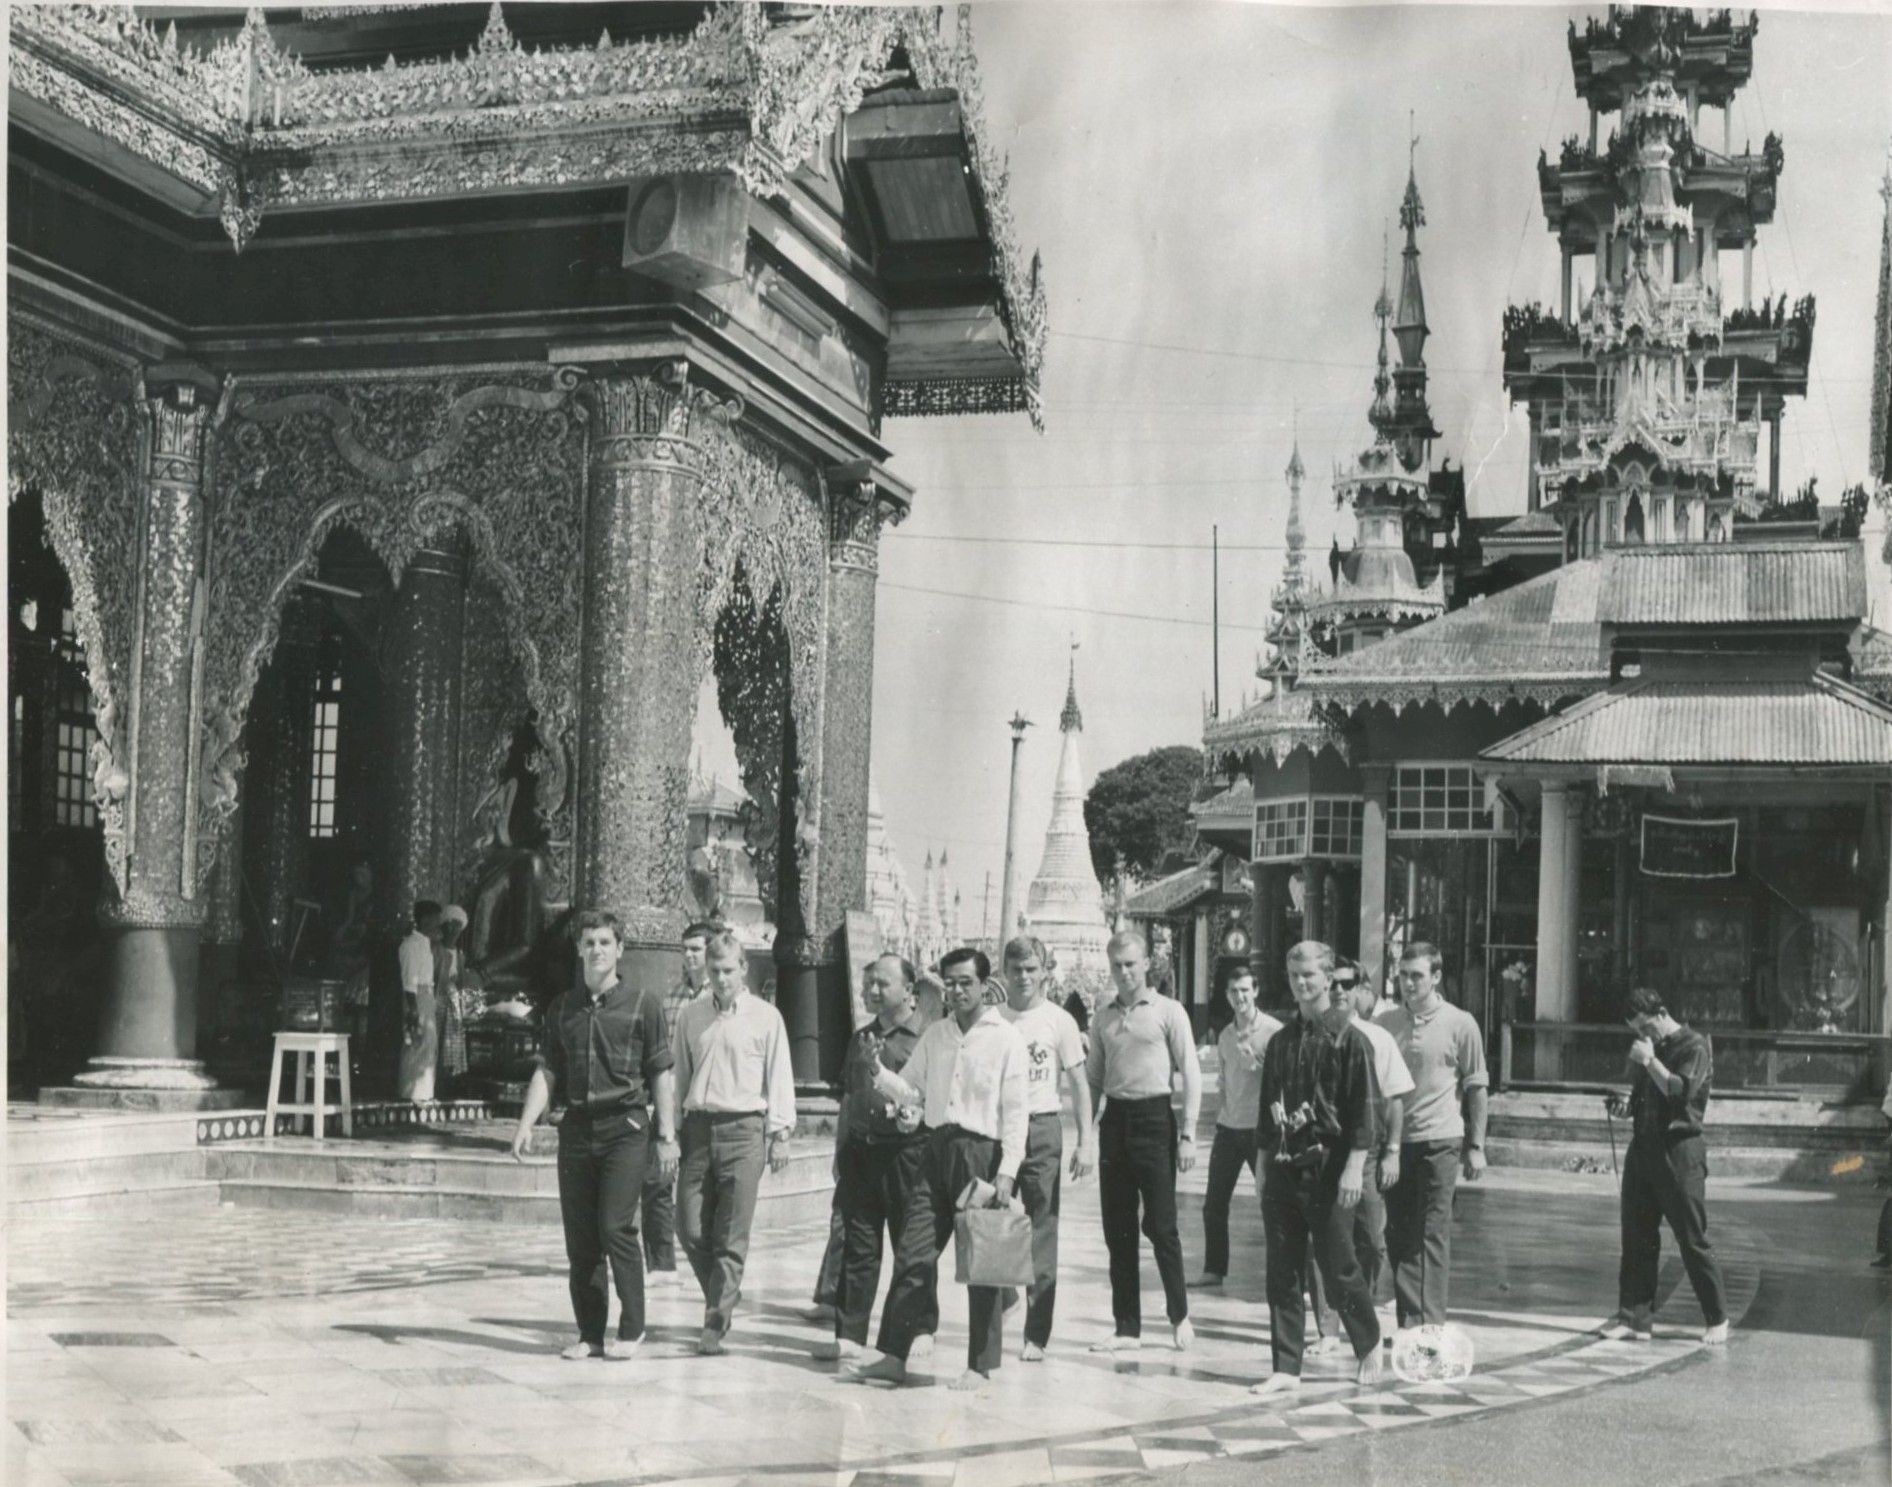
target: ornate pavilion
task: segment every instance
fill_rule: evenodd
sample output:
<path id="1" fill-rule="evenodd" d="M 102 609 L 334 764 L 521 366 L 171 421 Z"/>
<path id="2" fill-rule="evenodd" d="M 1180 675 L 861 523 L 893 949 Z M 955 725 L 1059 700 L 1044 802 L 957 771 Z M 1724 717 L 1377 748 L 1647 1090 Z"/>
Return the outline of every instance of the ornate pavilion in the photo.
<path id="1" fill-rule="evenodd" d="M 849 1030 L 839 928 L 866 900 L 876 538 L 912 501 L 883 435 L 889 416 L 1037 412 L 1046 318 L 1037 265 L 1016 243 L 964 11 L 667 4 L 347 6 L 311 11 L 19 7 L 10 12 L 9 383 L 15 1015 L 30 1035 L 71 1028 L 39 1078 L 216 1101 L 207 1055 L 254 1083 L 279 984 L 354 934 L 372 951 L 371 1026 L 399 1018 L 391 949 L 414 898 L 454 900 L 472 911 L 468 956 L 495 987 L 529 978 L 565 906 L 613 906 L 628 923 L 627 973 L 672 976 L 679 929 L 702 906 L 687 825 L 692 720 L 701 679 L 711 674 L 742 765 L 743 815 L 799 1078 L 818 1078 Z"/>
<path id="2" fill-rule="evenodd" d="M 1443 947 L 1450 998 L 1477 1014 L 1508 1080 L 1554 1084 L 1614 1079 L 1621 1062 L 1620 993 L 1644 982 L 1664 991 L 1677 1015 L 1716 1035 L 1719 1084 L 1811 1089 L 1856 1099 L 1883 1087 L 1892 990 L 1886 945 L 1892 890 L 1892 639 L 1870 624 L 1862 507 L 1791 509 L 1777 481 L 1784 401 L 1804 393 L 1814 305 L 1754 307 L 1721 260 L 1750 261 L 1757 228 L 1771 219 L 1785 152 L 1776 138 L 1752 155 L 1704 144 L 1702 109 L 1723 111 L 1751 73 L 1756 20 L 1617 6 L 1570 35 L 1571 61 L 1592 129 L 1538 169 L 1545 214 L 1563 252 L 1563 304 L 1505 313 L 1505 387 L 1531 416 L 1531 467 L 1518 516 L 1468 519 L 1454 472 L 1430 467 L 1416 354 L 1424 318 L 1401 309 L 1395 327 L 1405 380 L 1389 408 L 1384 348 L 1371 411 L 1375 442 L 1333 485 L 1358 518 L 1359 540 L 1322 589 L 1304 580 L 1298 517 L 1300 460 L 1290 466 L 1289 572 L 1276 596 L 1269 697 L 1205 728 L 1205 747 L 1237 783 L 1197 809 L 1201 840 L 1253 865 L 1249 924 L 1223 950 L 1247 949 L 1272 987 L 1293 938 L 1328 938 L 1379 981 L 1414 939 Z M 1408 185 L 1406 279 L 1416 286 L 1415 190 Z M 1573 293 L 1573 266 L 1588 258 L 1593 290 Z M 1618 130 L 1599 148 L 1598 120 L 1612 114 Z"/>

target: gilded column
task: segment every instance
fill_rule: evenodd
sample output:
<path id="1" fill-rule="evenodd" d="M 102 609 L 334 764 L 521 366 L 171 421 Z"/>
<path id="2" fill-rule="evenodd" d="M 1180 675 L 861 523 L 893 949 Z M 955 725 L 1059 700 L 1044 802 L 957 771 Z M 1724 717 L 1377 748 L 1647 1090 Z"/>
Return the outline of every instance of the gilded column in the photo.
<path id="1" fill-rule="evenodd" d="M 731 414 L 688 384 L 688 366 L 678 362 L 650 374 L 612 373 L 589 382 L 587 396 L 592 418 L 582 581 L 584 622 L 581 648 L 574 902 L 614 910 L 625 923 L 624 976 L 662 985 L 677 974 L 684 917 L 689 755 L 697 690 L 694 649 L 700 544 L 698 501 L 705 454 L 692 437 L 692 419 Z"/>
<path id="2" fill-rule="evenodd" d="M 271 964 L 284 964 L 290 948 L 296 898 L 303 895 L 306 875 L 314 704 L 321 632 L 320 605 L 302 593 L 292 593 L 285 603 L 274 652 L 254 696 L 247 727 L 250 758 L 244 781 L 245 805 L 242 834 L 233 829 L 227 834 L 225 853 L 240 852 L 254 890 L 263 936 Z"/>
<path id="3" fill-rule="evenodd" d="M 205 492 L 203 479 L 205 434 L 211 410 L 193 381 L 181 381 L 146 399 L 145 474 L 137 566 L 138 601 L 127 729 L 126 891 L 99 910 L 109 941 L 98 1053 L 75 1081 L 87 1089 L 203 1092 L 215 1087 L 195 1055 L 200 942 L 209 893 L 196 880 L 196 721 L 202 703 L 198 678 L 204 599 Z"/>
<path id="4" fill-rule="evenodd" d="M 458 737 L 468 562 L 464 540 L 456 529 L 424 544 L 404 565 L 385 640 L 387 717 L 386 754 L 386 871 L 381 875 L 383 916 L 390 927 L 405 928 L 414 899 L 433 898 L 446 902 L 451 897 L 459 768 Z"/>
<path id="5" fill-rule="evenodd" d="M 819 806 L 820 842 L 816 868 L 816 922 L 807 926 L 817 964 L 780 967 L 777 1003 L 788 1025 L 797 1079 L 807 1081 L 837 1077 L 851 1027 L 842 935 L 847 913 L 867 908 L 867 830 L 879 527 L 891 512 L 872 480 L 831 485 Z"/>

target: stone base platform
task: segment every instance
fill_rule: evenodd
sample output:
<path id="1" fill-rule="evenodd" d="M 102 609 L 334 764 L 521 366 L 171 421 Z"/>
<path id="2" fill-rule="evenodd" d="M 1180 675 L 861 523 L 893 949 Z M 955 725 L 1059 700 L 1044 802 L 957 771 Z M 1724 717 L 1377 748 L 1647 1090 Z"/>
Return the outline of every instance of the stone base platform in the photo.
<path id="1" fill-rule="evenodd" d="M 228 1088 L 191 1089 L 135 1089 L 75 1086 L 41 1088 L 37 1096 L 41 1105 L 56 1108 L 162 1113 L 235 1110 L 249 1103 L 251 1098 L 243 1090 Z"/>

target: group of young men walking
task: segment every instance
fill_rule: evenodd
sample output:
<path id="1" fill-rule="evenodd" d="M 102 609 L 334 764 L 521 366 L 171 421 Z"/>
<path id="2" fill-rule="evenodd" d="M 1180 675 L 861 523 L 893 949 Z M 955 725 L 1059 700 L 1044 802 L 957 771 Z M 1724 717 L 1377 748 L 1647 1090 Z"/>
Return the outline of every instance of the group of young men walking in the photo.
<path id="1" fill-rule="evenodd" d="M 864 976 L 865 1025 L 853 1035 L 844 1064 L 835 1153 L 832 1338 L 817 1354 L 857 1364 L 853 1378 L 901 1385 L 938 1330 L 938 1262 L 968 1203 L 1016 1204 L 1032 1221 L 1031 1281 L 1024 1293 L 1022 1361 L 1043 1359 L 1055 1320 L 1066 1091 L 1078 1133 L 1067 1167 L 1074 1180 L 1097 1170 L 1112 1297 L 1113 1333 L 1090 1350 L 1119 1355 L 1142 1347 L 1141 1235 L 1153 1251 L 1175 1350 L 1193 1346 L 1175 1188 L 1194 1163 L 1202 1083 L 1187 1011 L 1149 986 L 1147 946 L 1127 931 L 1108 942 L 1115 999 L 1095 1013 L 1087 1042 L 1071 1015 L 1046 996 L 1048 954 L 1031 936 L 1008 942 L 1000 981 L 983 952 L 966 946 L 942 957 L 943 1014 L 928 1023 L 917 1007 L 915 968 L 896 955 L 877 958 Z M 1223 989 L 1234 1018 L 1218 1037 L 1221 1091 L 1204 1204 L 1204 1288 L 1229 1274 L 1228 1209 L 1243 1166 L 1257 1177 L 1263 1218 L 1273 1371 L 1254 1391 L 1280 1397 L 1299 1389 L 1310 1298 L 1317 1320 L 1332 1306 L 1367 1385 L 1382 1377 L 1383 1291 L 1398 1328 L 1446 1321 L 1454 1186 L 1483 1174 L 1488 1076 L 1477 1022 L 1442 998 L 1440 953 L 1428 944 L 1409 944 L 1398 962 L 1399 1001 L 1376 1004 L 1370 988 L 1336 985 L 1333 950 L 1310 940 L 1292 948 L 1285 964 L 1295 1013 L 1284 1023 L 1258 1010 L 1253 972 L 1235 969 Z M 554 1001 L 512 1149 L 520 1156 L 556 1091 L 568 1107 L 559 1131 L 559 1183 L 578 1339 L 565 1357 L 632 1357 L 643 1339 L 645 1272 L 675 1268 L 667 1230 L 673 1186 L 676 1231 L 705 1297 L 699 1352 L 720 1353 L 737 1307 L 762 1168 L 784 1168 L 796 1111 L 785 1027 L 774 1007 L 747 991 L 743 948 L 727 930 L 700 924 L 686 932 L 684 979 L 662 997 L 619 982 L 620 933 L 611 914 L 586 913 L 574 925 L 583 983 Z M 1727 1335 L 1701 1199 L 1700 1119 L 1708 1091 L 1707 1041 L 1670 1020 L 1653 992 L 1632 995 L 1633 1135 L 1624 1183 L 1621 1336 L 1647 1336 L 1658 1221 L 1669 1219 L 1710 1323 L 1709 1342 Z M 966 1367 L 952 1387 L 976 1390 L 1000 1367 L 1017 1292 L 972 1285 Z M 892 1267 L 871 1364 L 864 1360 L 885 1251 Z M 617 1336 L 605 1338 L 611 1285 L 620 1298 Z"/>

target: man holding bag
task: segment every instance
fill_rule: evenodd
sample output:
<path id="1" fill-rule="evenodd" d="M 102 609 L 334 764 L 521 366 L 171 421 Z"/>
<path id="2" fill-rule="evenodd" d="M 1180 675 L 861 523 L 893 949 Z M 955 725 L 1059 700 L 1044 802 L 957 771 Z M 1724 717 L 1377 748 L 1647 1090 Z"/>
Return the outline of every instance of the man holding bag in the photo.
<path id="1" fill-rule="evenodd" d="M 977 1184 L 990 1184 L 998 1202 L 1010 1202 L 1028 1139 L 1028 1053 L 1024 1041 L 997 1009 L 1005 988 L 990 980 L 990 962 L 982 951 L 963 948 L 949 952 L 940 963 L 949 1015 L 926 1029 L 899 1074 L 882 1066 L 875 1071 L 874 1088 L 892 1101 L 921 1106 L 927 1134 L 926 1172 L 934 1224 L 932 1252 L 922 1286 L 888 1301 L 883 1322 L 883 1359 L 856 1374 L 859 1379 L 905 1383 L 907 1357 L 914 1337 L 928 1330 L 937 1314 L 937 1258 L 954 1232 L 960 1199 Z M 1002 1362 L 1002 1292 L 997 1286 L 970 1285 L 968 1369 L 951 1387 L 964 1391 L 982 1387 Z"/>

